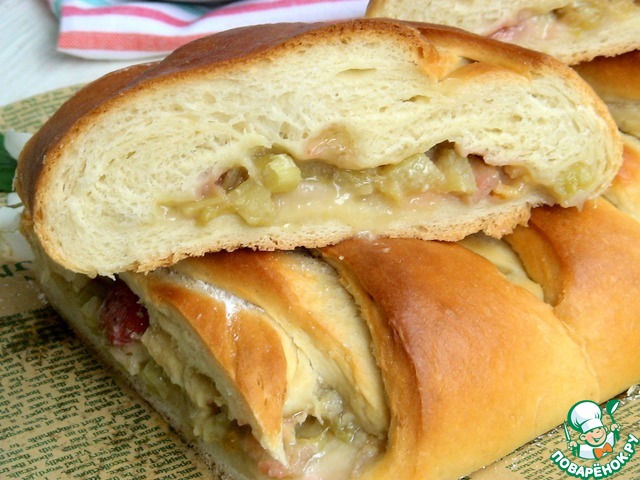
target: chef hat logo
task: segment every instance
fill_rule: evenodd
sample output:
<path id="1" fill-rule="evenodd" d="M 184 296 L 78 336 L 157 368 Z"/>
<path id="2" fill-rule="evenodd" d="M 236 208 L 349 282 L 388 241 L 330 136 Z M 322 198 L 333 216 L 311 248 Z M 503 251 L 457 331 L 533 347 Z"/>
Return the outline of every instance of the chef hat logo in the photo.
<path id="1" fill-rule="evenodd" d="M 602 410 L 598 404 L 590 400 L 586 400 L 576 403 L 570 410 L 568 414 L 568 422 L 574 429 L 584 434 L 596 428 L 601 428 L 604 426 L 602 420 Z"/>

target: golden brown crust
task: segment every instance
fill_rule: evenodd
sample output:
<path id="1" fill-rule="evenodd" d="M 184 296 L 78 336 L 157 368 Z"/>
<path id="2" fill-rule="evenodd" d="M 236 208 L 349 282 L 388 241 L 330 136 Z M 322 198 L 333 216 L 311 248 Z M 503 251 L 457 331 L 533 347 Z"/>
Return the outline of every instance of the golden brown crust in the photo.
<path id="1" fill-rule="evenodd" d="M 520 229 L 510 238 L 532 275 L 544 285 L 554 309 L 523 289 L 508 282 L 491 263 L 455 244 L 422 241 L 355 238 L 320 251 L 342 276 L 369 323 L 372 345 L 380 369 L 390 412 L 387 453 L 365 473 L 365 478 L 455 478 L 489 463 L 557 424 L 573 402 L 584 398 L 605 399 L 637 380 L 632 369 L 620 368 L 630 361 L 640 364 L 640 357 L 631 358 L 626 346 L 640 353 L 640 339 L 634 341 L 640 297 L 635 281 L 640 273 L 640 253 L 625 254 L 624 247 L 637 244 L 640 231 L 601 200 L 588 205 L 583 212 L 554 209 L 536 211 L 530 229 Z M 192 330 L 225 379 L 240 391 L 237 401 L 256 415 L 258 427 L 275 436 L 281 427 L 283 403 L 287 392 L 285 355 L 275 326 L 259 311 L 241 309 L 232 315 L 231 329 L 226 303 L 152 274 L 135 276 L 141 296 Z M 91 86 L 63 108 L 61 118 L 47 125 L 28 147 L 21 161 L 19 187 L 30 209 L 37 203 L 38 181 L 45 161 L 55 161 L 55 151 L 70 139 L 79 122 L 87 122 L 110 102 L 119 102 L 129 92 L 168 82 L 203 68 L 226 68 L 252 48 L 246 61 L 294 35 L 315 28 L 306 24 L 242 29 L 209 38 L 181 50 L 159 65 L 139 67 L 103 80 L 103 89 Z M 330 349 L 336 335 L 315 322 L 299 289 L 316 285 L 307 278 L 294 278 L 281 253 L 242 252 L 186 260 L 174 269 L 214 281 L 272 312 L 295 315 L 319 345 L 338 356 L 342 348 Z M 416 25 L 409 31 L 398 29 L 399 22 L 376 21 L 380 28 L 419 39 L 425 60 L 429 58 L 428 41 L 454 50 L 473 43 L 470 53 L 487 62 L 505 65 L 526 76 L 534 66 L 556 67 L 550 58 L 444 27 Z M 326 28 L 354 31 L 360 23 L 355 22 Z M 329 35 L 325 28 L 304 38 L 311 43 L 314 35 Z M 540 368 L 542 358 L 546 364 L 562 368 Z M 267 54 L 277 57 L 278 46 Z"/>
<path id="2" fill-rule="evenodd" d="M 287 52 L 315 42 L 319 39 L 353 35 L 385 35 L 406 38 L 408 47 L 418 51 L 426 66 L 433 60 L 435 47 L 441 47 L 471 60 L 504 67 L 506 72 L 527 76 L 561 72 L 561 76 L 572 76 L 573 72 L 547 56 L 448 27 L 382 19 L 365 19 L 331 25 L 319 24 L 300 24 L 266 25 L 233 30 L 198 40 L 178 50 L 160 63 L 140 66 L 114 73 L 85 88 L 64 106 L 36 135 L 21 157 L 17 175 L 17 189 L 34 218 L 36 232 L 51 257 L 70 268 L 90 274 L 105 274 L 126 269 L 149 270 L 157 266 L 169 264 L 186 255 L 203 254 L 201 245 L 184 252 L 165 253 L 153 258 L 133 259 L 117 270 L 111 266 L 91 271 L 64 259 L 64 242 L 56 229 L 65 222 L 49 220 L 42 211 L 54 202 L 45 202 L 47 185 L 59 184 L 58 173 L 53 173 L 62 151 L 74 142 L 76 132 L 90 127 L 97 117 L 119 105 L 123 105 L 141 91 L 149 91 L 173 84 L 203 72 L 223 71 L 241 63 L 249 63 L 266 58 L 275 60 Z M 265 249 L 292 248 L 305 239 L 305 246 L 325 245 L 351 235 L 351 231 L 336 231 L 332 238 L 310 239 L 302 238 L 290 245 L 282 237 L 268 243 L 275 235 L 270 232 L 245 243 L 225 239 L 216 244 L 215 249 L 233 249 L 242 246 Z M 509 208 L 509 212 L 496 211 L 501 218 L 491 218 L 489 213 L 476 223 L 490 233 L 507 231 L 517 222 L 526 218 L 528 206 L 520 204 Z M 601 114 L 612 133 L 615 126 L 607 114 L 606 109 L 591 93 L 584 82 L 575 81 L 575 89 L 583 91 L 588 99 L 593 97 L 593 107 Z M 423 237 L 411 231 L 411 226 L 402 226 L 398 232 L 388 232 L 392 235 Z M 453 235 L 448 235 L 444 226 L 429 238 L 452 240 Z M 612 165 L 600 167 L 596 177 L 610 176 Z M 467 75 L 477 75 L 477 68 L 464 69 Z M 468 221 L 462 234 L 467 234 L 474 224 Z M 415 230 L 427 232 L 420 224 Z M 66 231 L 80 231 L 80 228 L 70 228 Z M 461 232 L 455 232 L 457 240 Z"/>
<path id="3" fill-rule="evenodd" d="M 360 422 L 367 431 L 375 435 L 383 436 L 388 428 L 388 415 L 374 357 L 366 354 L 369 348 L 370 337 L 349 296 L 342 292 L 337 279 L 325 268 L 308 255 L 300 252 L 260 252 L 245 250 L 239 250 L 232 253 L 222 252 L 183 260 L 174 266 L 174 270 L 216 286 L 265 310 L 309 357 L 315 371 L 329 384 L 338 391 L 355 412 Z M 363 353 L 353 356 L 354 349 Z"/>
<path id="4" fill-rule="evenodd" d="M 391 424 L 386 455 L 370 472 L 372 478 L 456 478 L 488 463 L 555 425 L 561 413 L 577 399 L 596 395 L 591 374 L 585 366 L 580 348 L 571 340 L 550 309 L 527 291 L 508 282 L 489 262 L 457 245 L 413 240 L 375 240 L 353 239 L 321 251 L 350 282 L 353 293 L 362 288 L 371 299 L 370 308 L 374 346 L 385 382 L 391 414 Z M 571 369 L 540 369 L 541 358 L 550 365 L 571 365 Z"/>
<path id="5" fill-rule="evenodd" d="M 596 91 L 605 101 L 614 101 L 618 99 L 640 100 L 640 58 L 640 49 L 610 57 L 598 57 L 589 62 L 584 62 L 573 67 Z"/>
<path id="6" fill-rule="evenodd" d="M 634 138 L 630 136 L 625 136 L 624 140 L 623 163 L 612 183 L 608 189 L 603 196 L 620 210 L 640 221 L 640 140 Z"/>
<path id="7" fill-rule="evenodd" d="M 286 360 L 279 335 L 262 312 L 256 309 L 234 309 L 204 293 L 169 280 L 166 276 L 151 274 L 128 280 L 149 307 L 164 312 L 175 321 L 180 318 L 180 329 L 192 329 L 195 339 L 191 345 L 194 350 L 182 353 L 186 355 L 207 355 L 218 368 L 217 381 L 222 385 L 232 385 L 231 390 L 237 392 L 233 399 L 233 405 L 244 414 L 243 421 L 248 421 L 266 438 L 275 443 L 280 439 L 283 421 L 282 411 L 287 389 Z"/>
<path id="8" fill-rule="evenodd" d="M 528 228 L 520 228 L 506 238 L 519 255 L 532 278 L 542 285 L 548 300 L 553 306 L 554 312 L 579 343 L 583 344 L 600 385 L 599 399 L 606 399 L 617 394 L 639 380 L 638 372 L 624 365 L 640 365 L 640 315 L 640 250 L 634 247 L 640 243 L 640 224 L 602 199 L 587 203 L 581 212 L 575 209 L 541 208 L 534 211 Z"/>
<path id="9" fill-rule="evenodd" d="M 435 46 L 444 48 L 462 56 L 470 58 L 477 61 L 500 66 L 527 76 L 531 75 L 533 70 L 540 68 L 544 66 L 559 71 L 556 60 L 544 54 L 515 45 L 497 41 L 490 38 L 472 34 L 464 30 L 448 26 L 406 21 L 420 32 L 422 36 Z"/>
<path id="10" fill-rule="evenodd" d="M 571 405 L 582 399 L 606 400 L 639 380 L 640 340 L 637 335 L 640 319 L 640 253 L 631 247 L 640 241 L 640 225 L 601 199 L 587 204 L 583 210 L 553 208 L 535 209 L 530 225 L 508 237 L 532 277 L 542 285 L 551 305 L 509 281 L 488 261 L 457 244 L 404 239 L 356 238 L 317 252 L 336 269 L 369 324 L 372 350 L 382 377 L 390 416 L 386 450 L 362 474 L 364 479 L 413 478 L 455 479 L 493 461 L 560 423 Z M 260 402 L 286 391 L 282 361 L 272 323 L 241 309 L 229 330 L 226 308 L 187 283 L 183 286 L 154 273 L 126 275 L 147 304 L 175 321 L 180 331 L 194 329 L 210 354 L 224 369 L 266 423 L 282 415 L 274 410 L 265 410 Z M 304 317 L 305 302 L 298 289 L 322 289 L 325 284 L 291 275 L 289 253 L 240 251 L 190 259 L 172 268 L 175 274 L 193 275 L 196 280 L 211 279 L 273 312 L 271 305 L 285 298 Z M 234 355 L 242 357 L 239 370 L 232 364 Z M 246 382 L 261 383 L 255 392 Z M 318 328 L 312 321 L 305 328 Z M 321 340 L 322 350 L 330 340 Z M 276 299 L 267 298 L 272 290 Z"/>

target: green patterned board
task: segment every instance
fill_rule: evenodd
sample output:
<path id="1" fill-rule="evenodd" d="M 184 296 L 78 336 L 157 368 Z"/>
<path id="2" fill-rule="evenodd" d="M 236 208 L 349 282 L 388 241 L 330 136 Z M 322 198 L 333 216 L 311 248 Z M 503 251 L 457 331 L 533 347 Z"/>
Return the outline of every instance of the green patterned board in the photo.
<path id="1" fill-rule="evenodd" d="M 16 165 L 16 161 L 7 152 L 4 147 L 4 133 L 10 130 L 33 133 L 38 130 L 51 115 L 59 108 L 61 104 L 80 88 L 80 86 L 72 86 L 36 95 L 0 108 L 0 206 L 6 205 L 7 194 L 11 189 L 11 184 Z"/>
<path id="2" fill-rule="evenodd" d="M 61 104 L 80 88 L 80 86 L 71 86 L 37 95 L 5 106 L 0 108 L 0 132 L 12 129 L 17 131 L 34 132 L 59 108 Z"/>

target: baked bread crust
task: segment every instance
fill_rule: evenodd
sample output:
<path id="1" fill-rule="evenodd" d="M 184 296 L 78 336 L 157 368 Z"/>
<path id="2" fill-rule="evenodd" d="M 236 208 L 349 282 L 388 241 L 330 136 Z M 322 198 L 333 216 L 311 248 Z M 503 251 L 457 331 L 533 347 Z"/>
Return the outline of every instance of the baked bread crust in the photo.
<path id="1" fill-rule="evenodd" d="M 639 289 L 636 267 L 640 262 L 640 252 L 629 245 L 637 245 L 640 240 L 640 224 L 615 208 L 604 199 L 597 199 L 586 204 L 582 210 L 546 208 L 537 209 L 533 212 L 528 228 L 519 228 L 506 239 L 519 255 L 531 277 L 543 286 L 547 302 L 553 306 L 554 312 L 584 349 L 599 386 L 598 398 L 606 399 L 619 393 L 621 385 L 631 385 L 639 380 L 638 372 L 619 366 L 640 364 L 640 337 L 638 333 L 639 310 L 631 305 L 638 301 Z M 602 294 L 607 300 L 599 299 Z"/>
<path id="2" fill-rule="evenodd" d="M 603 195 L 608 200 L 620 210 L 640 221 L 640 139 L 629 135 L 624 135 L 623 163 L 611 185 Z"/>
<path id="3" fill-rule="evenodd" d="M 356 474 L 341 472 L 344 478 L 425 478 L 456 479 L 495 460 L 560 423 L 571 405 L 585 397 L 601 403 L 640 380 L 640 339 L 637 334 L 640 320 L 640 254 L 627 246 L 640 241 L 640 224 L 602 199 L 587 202 L 583 209 L 550 207 L 534 209 L 529 227 L 520 227 L 505 238 L 523 265 L 495 264 L 459 244 L 360 236 L 314 252 L 253 252 L 213 253 L 146 274 L 128 273 L 122 276 L 149 309 L 151 325 L 140 341 L 153 352 L 154 329 L 160 325 L 171 335 L 173 347 L 161 349 L 161 359 L 178 352 L 231 393 L 232 411 L 248 424 L 264 449 L 274 449 L 264 439 L 270 435 L 248 417 L 262 418 L 260 425 L 287 425 L 286 405 L 322 404 L 312 382 L 301 389 L 299 379 L 324 379 L 324 388 L 335 389 L 338 398 L 385 398 L 383 409 L 366 407 L 355 423 L 384 447 L 352 454 L 367 458 L 362 464 L 352 459 Z M 255 449 L 232 450 L 194 434 L 176 406 L 149 388 L 137 373 L 124 369 L 101 333 L 91 332 L 80 298 L 88 299 L 81 279 L 91 285 L 88 278 L 66 272 L 42 256 L 37 271 L 48 298 L 90 344 L 99 350 L 208 460 L 235 478 L 263 478 L 265 470 Z M 524 268 L 544 292 L 544 299 L 507 278 L 509 269 Z M 325 295 L 351 303 L 353 310 L 337 308 L 329 316 Z M 257 378 L 269 383 L 263 391 L 244 388 Z M 343 334 L 349 321 L 366 333 Z M 271 405 L 263 403 L 267 390 L 279 401 Z M 212 372 L 236 355 L 221 375 Z M 350 346 L 352 359 L 342 359 L 345 344 Z M 376 405 L 375 401 L 355 400 L 352 405 Z M 338 279 L 345 290 L 337 296 Z M 291 367 L 303 375 L 295 380 Z M 259 345 L 245 342 L 260 337 Z M 343 373 L 329 375 L 335 367 Z"/>
<path id="4" fill-rule="evenodd" d="M 610 112 L 621 130 L 626 133 L 640 139 L 640 86 L 638 80 L 640 76 L 640 50 L 636 50 L 612 57 L 598 57 L 589 62 L 585 62 L 574 66 L 575 70 L 593 87 L 596 92 L 606 103 Z"/>
<path id="5" fill-rule="evenodd" d="M 560 423 L 571 405 L 585 397 L 601 403 L 640 380 L 639 296 L 640 256 L 636 250 L 623 247 L 640 242 L 640 224 L 602 198 L 587 202 L 582 209 L 549 207 L 534 209 L 529 227 L 519 227 L 502 242 L 490 240 L 488 249 L 476 247 L 484 241 L 459 244 L 402 239 L 358 237 L 315 251 L 315 257 L 303 252 L 220 252 L 183 260 L 174 266 L 145 274 L 129 273 L 122 276 L 141 298 L 151 313 L 151 333 L 155 323 L 173 323 L 173 346 L 162 350 L 162 357 L 171 357 L 173 351 L 189 352 L 189 357 L 203 362 L 201 369 L 211 375 L 213 365 L 240 353 L 243 361 L 227 363 L 228 386 L 236 415 L 242 405 L 264 425 L 287 424 L 283 398 L 291 391 L 304 392 L 291 404 L 317 403 L 317 391 L 290 374 L 292 364 L 306 379 L 324 377 L 340 398 L 385 398 L 385 404 L 360 415 L 357 423 L 384 446 L 364 454 L 367 459 L 350 478 L 429 478 L 454 479 L 488 464 Z M 100 331 L 88 329 L 87 309 L 96 281 L 67 271 L 51 262 L 38 247 L 27 217 L 22 225 L 38 252 L 40 281 L 48 299 L 90 345 L 164 415 L 207 460 L 231 478 L 263 478 L 255 450 L 231 449 L 199 437 L 176 405 L 150 388 L 137 372 L 124 368 Z M 332 377 L 322 365 L 322 355 L 343 373 Z M 256 423 L 247 422 L 258 439 L 270 435 Z M 501 252 L 509 244 L 517 257 L 500 258 Z M 253 316 L 249 331 L 240 328 L 244 318 Z M 243 388 L 260 376 L 259 389 Z M 353 303 L 353 309 L 337 309 L 335 303 Z M 353 400 L 366 409 L 377 402 Z M 347 344 L 354 359 L 341 358 Z M 520 269 L 531 277 L 525 282 L 518 278 Z M 304 370 L 300 358 L 313 359 Z M 373 425 L 377 413 L 382 430 Z M 337 296 L 339 279 L 345 290 Z M 145 332 L 141 342 L 152 345 Z M 195 332 L 188 342 L 183 332 Z M 282 327 L 293 322 L 297 330 Z M 278 402 L 263 401 L 273 395 Z M 258 344 L 245 341 L 260 338 Z"/>
<path id="6" fill-rule="evenodd" d="M 389 422 L 383 388 L 379 378 L 379 372 L 372 357 L 363 353 L 369 351 L 371 342 L 369 330 L 364 323 L 358 320 L 359 314 L 349 294 L 344 291 L 332 270 L 326 265 L 299 251 L 277 252 L 255 252 L 247 250 L 239 250 L 234 252 L 219 252 L 214 255 L 185 259 L 173 266 L 172 270 L 217 287 L 262 309 L 272 318 L 278 320 L 278 326 L 304 350 L 314 368 L 325 381 L 333 384 L 338 392 L 368 431 L 378 435 L 385 433 Z M 354 356 L 353 351 L 362 352 Z"/>
<path id="7" fill-rule="evenodd" d="M 547 302 L 505 276 L 505 270 L 459 244 L 363 235 L 312 250 L 257 252 L 245 249 L 205 254 L 207 249 L 177 252 L 171 244 L 147 262 L 126 260 L 118 267 L 152 271 L 119 274 L 150 312 L 150 326 L 133 345 L 138 354 L 107 343 L 96 309 L 87 307 L 102 301 L 102 278 L 92 280 L 67 268 L 93 275 L 119 270 L 89 263 L 82 267 L 57 258 L 49 237 L 36 230 L 45 221 L 46 176 L 54 176 L 56 156 L 75 146 L 81 132 L 128 98 L 189 80 L 190 73 L 208 71 L 210 62 L 224 72 L 268 58 L 274 62 L 299 50 L 301 37 L 309 48 L 338 31 L 358 37 L 371 26 L 408 40 L 409 50 L 439 62 L 441 79 L 467 80 L 487 76 L 498 83 L 505 68 L 522 83 L 546 71 L 566 78 L 588 101 L 602 126 L 608 159 L 598 174 L 601 183 L 591 194 L 603 192 L 621 160 L 617 131 L 604 106 L 573 73 L 548 57 L 446 28 L 380 20 L 321 27 L 304 25 L 274 26 L 230 32 L 179 51 L 168 62 L 137 67 L 103 79 L 70 101 L 30 144 L 22 158 L 18 184 L 27 206 L 22 226 L 37 253 L 39 281 L 49 300 L 86 342 L 136 388 L 211 463 L 215 476 L 258 479 L 285 473 L 314 475 L 328 464 L 340 465 L 342 470 L 325 478 L 423 478 L 456 479 L 501 457 L 561 422 L 572 404 L 585 398 L 604 401 L 640 379 L 639 359 L 640 255 L 625 248 L 640 241 L 640 224 L 602 199 L 579 202 L 582 208 L 542 208 L 533 210 L 530 228 L 518 227 L 505 238 L 534 282 L 538 282 Z M 326 464 L 306 463 L 293 432 L 314 418 L 329 431 L 345 430 L 357 440 L 331 440 L 347 449 L 346 457 L 327 456 Z M 633 170 L 632 143 L 627 142 L 624 166 L 610 190 L 632 195 L 621 179 Z M 245 35 L 258 36 L 253 56 L 241 56 Z M 492 229 L 479 222 L 473 231 L 485 229 L 502 234 L 511 230 L 495 217 Z M 300 242 L 288 239 L 251 247 L 294 247 Z M 460 70 L 450 68 L 461 57 L 474 59 Z M 310 440 L 311 452 L 325 453 L 321 441 Z M 211 41 L 228 45 L 211 57 Z M 267 32 L 285 42 L 272 49 Z M 519 221 L 529 214 L 516 207 Z M 126 237 L 116 240 L 135 250 Z M 173 262 L 188 254 L 204 255 Z"/>
<path id="8" fill-rule="evenodd" d="M 371 0 L 367 6 L 366 17 L 385 17 L 441 24 L 461 28 L 480 35 L 487 36 L 549 54 L 570 65 L 591 60 L 598 56 L 614 56 L 640 48 L 640 39 L 637 33 L 640 27 L 640 7 L 632 0 L 619 0 L 606 2 L 571 0 L 503 0 L 499 1 L 477 0 L 452 3 L 445 0 L 429 0 L 418 2 L 407 0 Z"/>
<path id="9" fill-rule="evenodd" d="M 637 81 L 640 75 L 640 50 L 633 50 L 614 56 L 604 56 L 595 58 L 590 61 L 578 64 L 573 67 L 596 91 L 605 101 L 612 101 L 626 99 L 640 101 L 640 86 Z"/>
<path id="10" fill-rule="evenodd" d="M 239 29 L 199 40 L 175 52 L 163 62 L 115 73 L 82 90 L 61 109 L 28 144 L 20 160 L 16 187 L 33 219 L 37 236 L 51 258 L 70 269 L 91 275 L 107 275 L 126 270 L 146 271 L 209 251 L 247 247 L 267 250 L 326 246 L 363 231 L 392 236 L 455 240 L 480 230 L 499 237 L 527 219 L 531 205 L 543 203 L 579 204 L 604 190 L 619 167 L 621 147 L 615 126 L 601 101 L 575 73 L 548 57 L 449 28 L 386 20 L 367 19 L 330 25 L 271 25 Z M 508 193 L 486 196 L 471 208 L 457 198 L 446 196 L 446 207 L 425 196 L 400 195 L 405 203 L 399 207 L 381 198 L 389 192 L 355 201 L 324 197 L 308 199 L 301 186 L 292 195 L 272 194 L 277 220 L 253 219 L 254 205 L 247 206 L 249 226 L 233 212 L 200 222 L 204 214 L 192 218 L 184 211 L 205 205 L 225 174 L 245 167 L 251 177 L 256 169 L 255 149 L 283 150 L 303 163 L 320 158 L 340 172 L 398 165 L 443 143 L 451 142 L 450 151 L 461 157 L 478 155 L 502 177 L 520 183 Z M 289 75 L 319 62 L 299 59 L 302 52 L 322 52 L 322 58 L 348 58 L 335 72 L 341 83 L 327 82 L 335 89 L 320 102 L 320 86 L 288 79 L 276 95 L 269 90 L 275 82 L 262 82 L 266 75 L 279 75 L 286 64 Z M 371 64 L 360 54 L 363 44 L 379 58 Z M 220 101 L 229 108 L 202 113 L 198 110 Z M 235 89 L 228 82 L 249 78 L 255 82 Z M 390 66 L 394 68 L 369 82 L 366 76 Z M 428 118 L 443 131 L 429 132 Z M 187 140 L 166 141 L 172 136 L 190 135 Z M 251 197 L 239 194 L 239 209 Z M 241 100 L 224 103 L 231 92 Z M 251 100 L 240 108 L 245 93 Z M 422 210 L 414 200 L 430 205 Z M 309 70 L 308 79 L 322 72 Z M 445 105 L 430 109 L 442 99 Z M 207 131 L 209 121 L 218 126 Z M 333 183 L 325 178 L 323 188 Z"/>
<path id="11" fill-rule="evenodd" d="M 365 303 L 377 356 L 385 383 L 392 418 L 385 455 L 364 478 L 456 478 L 488 464 L 557 424 L 564 408 L 570 407 L 577 393 L 590 397 L 596 394 L 591 373 L 584 365 L 581 352 L 547 306 L 521 287 L 512 285 L 486 260 L 456 244 L 410 240 L 356 240 L 346 241 L 323 250 L 343 275 L 357 299 Z M 541 367 L 542 358 L 551 365 L 578 365 L 574 370 L 554 369 L 550 379 L 550 369 Z"/>
<path id="12" fill-rule="evenodd" d="M 623 163 L 610 187 L 605 192 L 604 196 L 619 209 L 640 221 L 640 85 L 637 80 L 640 76 L 640 50 L 636 50 L 612 57 L 598 57 L 591 61 L 578 64 L 573 67 L 594 89 L 599 96 L 604 100 L 622 133 L 623 147 Z"/>

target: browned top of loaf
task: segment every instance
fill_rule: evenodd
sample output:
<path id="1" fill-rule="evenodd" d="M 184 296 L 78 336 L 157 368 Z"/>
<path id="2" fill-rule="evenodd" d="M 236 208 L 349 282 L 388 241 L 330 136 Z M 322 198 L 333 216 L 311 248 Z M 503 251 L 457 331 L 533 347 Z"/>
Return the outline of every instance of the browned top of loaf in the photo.
<path id="1" fill-rule="evenodd" d="M 594 382 L 589 372 L 584 368 L 581 350 L 570 338 L 549 307 L 527 291 L 510 283 L 488 261 L 456 244 L 405 239 L 386 239 L 368 240 L 356 238 L 322 249 L 323 253 L 350 282 L 353 294 L 364 291 L 357 299 L 363 303 L 370 325 L 375 351 L 385 384 L 392 419 L 386 455 L 369 473 L 371 478 L 450 478 L 488 463 L 529 440 L 527 432 L 551 428 L 557 420 L 550 417 L 552 410 L 562 403 L 570 408 L 572 396 L 579 392 L 589 396 L 595 392 L 587 391 Z M 552 376 L 539 367 L 541 358 L 573 366 L 563 373 L 559 368 Z M 555 393 L 551 399 L 538 386 L 553 383 Z M 461 403 L 452 399 L 464 399 L 464 403 L 473 407 L 460 414 Z M 464 436 L 450 434 L 465 431 Z"/>
<path id="2" fill-rule="evenodd" d="M 591 61 L 574 66 L 575 70 L 586 80 L 591 84 L 598 93 L 607 101 L 619 99 L 636 100 L 640 100 L 640 50 L 636 50 L 621 55 L 610 57 L 598 57 Z"/>
<path id="3" fill-rule="evenodd" d="M 525 75 L 533 69 L 543 66 L 551 70 L 562 71 L 553 59 L 545 55 L 471 34 L 457 28 L 385 19 L 361 19 L 334 24 L 314 23 L 295 23 L 260 25 L 229 30 L 194 41 L 178 49 L 161 62 L 135 66 L 113 72 L 86 86 L 64 104 L 28 143 L 21 156 L 17 173 L 16 188 L 26 206 L 34 215 L 34 221 L 38 221 L 38 213 L 34 208 L 38 194 L 38 183 L 43 173 L 64 147 L 85 124 L 90 124 L 94 116 L 107 109 L 112 102 L 120 102 L 139 89 L 150 88 L 156 84 L 195 74 L 204 69 L 208 71 L 223 70 L 242 62 L 248 62 L 268 56 L 275 58 L 287 50 L 325 38 L 365 34 L 401 37 L 413 43 L 414 47 L 424 51 L 429 45 L 445 47 L 467 56 L 474 56 L 479 60 L 507 67 Z M 426 58 L 430 52 L 424 52 Z"/>
<path id="4" fill-rule="evenodd" d="M 200 340 L 190 346 L 203 349 L 197 353 L 193 351 L 183 352 L 184 355 L 199 355 L 209 357 L 215 366 L 216 377 L 220 385 L 234 392 L 235 405 L 241 413 L 243 422 L 248 422 L 266 437 L 270 439 L 277 437 L 282 427 L 282 411 L 286 393 L 286 360 L 278 333 L 266 318 L 265 314 L 257 309 L 240 309 L 230 312 L 225 303 L 195 290 L 152 274 L 137 278 L 137 287 L 146 290 L 148 300 L 173 317 L 182 319 L 184 327 L 188 326 L 194 333 L 193 338 Z"/>
<path id="5" fill-rule="evenodd" d="M 638 313 L 640 309 L 640 285 L 638 281 L 640 266 L 640 250 L 636 247 L 640 242 L 640 223 L 618 210 L 605 200 L 600 198 L 586 203 L 582 210 L 547 207 L 534 209 L 528 228 L 518 228 L 507 238 L 522 260 L 530 276 L 544 287 L 546 300 L 553 306 L 555 315 L 563 322 L 583 346 L 598 377 L 601 398 L 605 399 L 620 393 L 621 389 L 638 381 L 637 372 L 619 365 L 640 363 L 640 336 L 638 332 Z"/>

